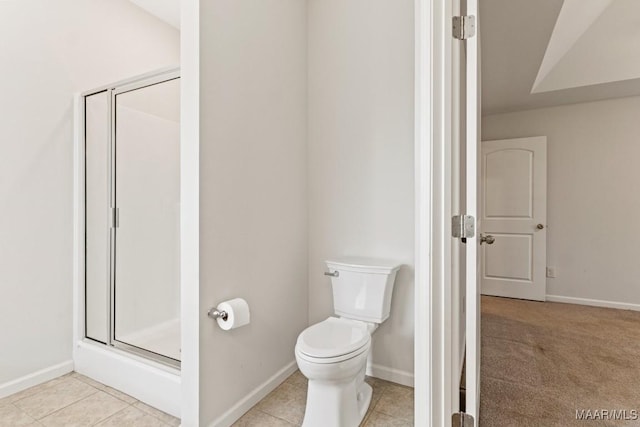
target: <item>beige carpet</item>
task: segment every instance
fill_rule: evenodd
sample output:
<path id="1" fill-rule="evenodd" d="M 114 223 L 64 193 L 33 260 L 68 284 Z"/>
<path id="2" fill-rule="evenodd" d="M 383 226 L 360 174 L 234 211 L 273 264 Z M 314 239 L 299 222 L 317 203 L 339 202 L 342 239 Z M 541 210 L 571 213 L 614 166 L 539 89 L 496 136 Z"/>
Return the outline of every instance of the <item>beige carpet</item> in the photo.
<path id="1" fill-rule="evenodd" d="M 632 410 L 640 411 L 640 312 L 544 302 L 546 303 L 491 297 L 482 297 L 482 346 L 480 427 L 505 426 L 640 426 L 640 419 L 623 421 L 605 420 L 576 421 L 576 410 L 600 410 L 627 410 L 627 417 L 633 417 Z"/>

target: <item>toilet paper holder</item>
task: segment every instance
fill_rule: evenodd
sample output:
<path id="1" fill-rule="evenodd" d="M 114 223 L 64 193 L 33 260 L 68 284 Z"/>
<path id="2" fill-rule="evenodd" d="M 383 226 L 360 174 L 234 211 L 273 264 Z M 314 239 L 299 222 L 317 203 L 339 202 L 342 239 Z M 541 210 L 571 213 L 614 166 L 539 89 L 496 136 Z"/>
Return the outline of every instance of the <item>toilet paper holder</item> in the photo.
<path id="1" fill-rule="evenodd" d="M 209 309 L 207 313 L 208 317 L 209 317 L 216 320 L 219 319 L 223 319 L 221 320 L 227 321 L 228 317 L 228 313 L 225 311 L 221 311 L 216 308 L 217 307 L 213 307 Z"/>
<path id="2" fill-rule="evenodd" d="M 214 319 L 220 328 L 226 331 L 244 326 L 250 324 L 250 309 L 248 303 L 242 298 L 234 298 L 227 301 L 224 301 L 218 304 L 214 307 L 209 308 L 207 312 L 208 317 Z"/>

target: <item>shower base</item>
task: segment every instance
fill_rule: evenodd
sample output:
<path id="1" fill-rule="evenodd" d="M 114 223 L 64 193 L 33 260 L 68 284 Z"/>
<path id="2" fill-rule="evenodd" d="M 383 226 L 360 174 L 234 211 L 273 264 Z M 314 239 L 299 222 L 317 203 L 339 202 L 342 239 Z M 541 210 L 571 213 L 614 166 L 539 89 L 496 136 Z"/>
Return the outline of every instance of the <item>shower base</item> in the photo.
<path id="1" fill-rule="evenodd" d="M 181 402 L 181 374 L 179 370 L 121 350 L 88 340 L 77 341 L 74 351 L 74 367 L 75 371 L 132 396 L 139 400 L 174 416 L 180 418 Z"/>
<path id="2" fill-rule="evenodd" d="M 157 325 L 127 334 L 117 338 L 120 341 L 176 360 L 180 360 L 181 347 L 180 332 L 180 319 L 176 318 Z"/>

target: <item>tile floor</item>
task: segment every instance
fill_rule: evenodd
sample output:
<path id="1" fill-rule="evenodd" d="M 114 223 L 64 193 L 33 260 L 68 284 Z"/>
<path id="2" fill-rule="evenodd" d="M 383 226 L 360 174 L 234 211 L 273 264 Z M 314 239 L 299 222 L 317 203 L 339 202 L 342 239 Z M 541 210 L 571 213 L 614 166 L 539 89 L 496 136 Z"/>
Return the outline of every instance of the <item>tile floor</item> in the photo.
<path id="1" fill-rule="evenodd" d="M 79 374 L 74 372 L 7 397 L 0 399 L 0 427 L 85 427 L 89 426 L 112 427 L 156 427 L 179 426 L 180 420 L 138 401 L 134 398 Z"/>
<path id="2" fill-rule="evenodd" d="M 75 372 L 7 397 L 0 400 L 0 427 L 85 427 L 89 426 L 112 427 L 156 427 L 179 426 L 180 420 L 138 401 L 134 398 Z M 235 427 L 282 427 L 301 426 L 306 402 L 307 379 L 297 371 L 235 423 Z M 368 377 L 367 381 L 373 388 L 372 402 L 363 422 L 362 427 L 404 427 L 413 426 L 413 389 L 378 379 Z"/>
<path id="3" fill-rule="evenodd" d="M 235 427 L 282 427 L 301 426 L 303 418 L 306 402 L 307 380 L 300 372 L 297 371 L 256 405 L 232 426 Z M 373 395 L 369 409 L 361 425 L 363 427 L 404 427 L 413 426 L 414 408 L 414 389 L 382 380 L 368 377 L 367 381 L 373 388 Z"/>

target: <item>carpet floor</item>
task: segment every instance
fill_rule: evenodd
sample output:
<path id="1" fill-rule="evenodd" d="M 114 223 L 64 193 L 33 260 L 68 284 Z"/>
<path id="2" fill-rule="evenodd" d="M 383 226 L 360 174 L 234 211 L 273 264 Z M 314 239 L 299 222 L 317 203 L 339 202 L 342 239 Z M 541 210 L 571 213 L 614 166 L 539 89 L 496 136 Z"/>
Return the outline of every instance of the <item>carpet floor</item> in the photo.
<path id="1" fill-rule="evenodd" d="M 492 297 L 482 297 L 481 396 L 480 427 L 517 427 L 593 426 L 640 426 L 638 415 L 640 408 L 640 312 L 546 302 L 538 302 Z M 577 420 L 577 411 L 586 416 L 590 419 Z"/>

